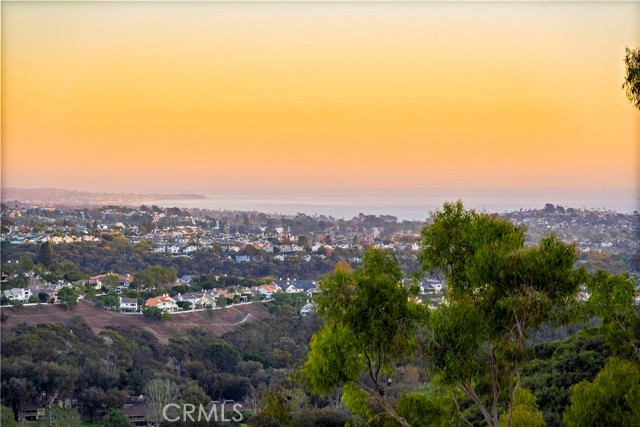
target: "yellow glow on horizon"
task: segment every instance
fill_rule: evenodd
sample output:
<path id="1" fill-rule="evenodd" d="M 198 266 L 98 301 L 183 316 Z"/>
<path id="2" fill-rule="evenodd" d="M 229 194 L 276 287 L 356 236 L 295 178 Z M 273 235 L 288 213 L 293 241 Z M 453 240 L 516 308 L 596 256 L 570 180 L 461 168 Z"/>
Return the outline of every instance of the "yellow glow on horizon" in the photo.
<path id="1" fill-rule="evenodd" d="M 636 185 L 638 114 L 625 99 L 622 89 L 624 47 L 637 44 L 637 4 L 575 3 L 557 5 L 545 3 L 260 4 L 172 3 L 3 3 L 3 186 L 58 186 L 88 190 L 106 180 L 116 188 L 184 188 L 264 186 L 325 187 L 348 185 L 368 187 L 505 186 L 630 187 Z"/>

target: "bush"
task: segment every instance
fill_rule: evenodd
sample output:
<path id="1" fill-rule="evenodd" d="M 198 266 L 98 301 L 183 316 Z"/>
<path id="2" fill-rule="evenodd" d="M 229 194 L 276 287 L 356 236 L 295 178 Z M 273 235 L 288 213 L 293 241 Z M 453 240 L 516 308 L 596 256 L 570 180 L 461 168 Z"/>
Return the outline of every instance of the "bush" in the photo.
<path id="1" fill-rule="evenodd" d="M 191 309 L 191 302 L 187 301 L 181 301 L 177 302 L 177 304 L 179 307 L 186 311 Z"/>
<path id="2" fill-rule="evenodd" d="M 614 426 L 625 426 L 640 425 L 640 412 L 638 403 L 640 403 L 640 371 L 634 363 L 614 358 L 608 360 L 605 366 L 596 377 L 593 382 L 582 382 L 573 387 L 571 393 L 571 404 L 564 413 L 564 424 L 570 427 L 609 425 Z"/>
<path id="3" fill-rule="evenodd" d="M 22 309 L 24 306 L 23 302 L 17 300 L 13 300 L 9 303 L 14 307 L 18 309 Z"/>
<path id="4" fill-rule="evenodd" d="M 163 311 L 155 307 L 144 307 L 142 311 L 144 316 L 151 319 L 157 320 L 161 320 Z"/>

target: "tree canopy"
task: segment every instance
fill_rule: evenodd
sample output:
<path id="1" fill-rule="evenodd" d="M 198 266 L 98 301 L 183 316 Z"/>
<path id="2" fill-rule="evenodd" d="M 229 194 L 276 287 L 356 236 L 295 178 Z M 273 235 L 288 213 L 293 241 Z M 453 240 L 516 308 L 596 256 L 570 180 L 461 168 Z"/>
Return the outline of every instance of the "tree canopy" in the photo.
<path id="1" fill-rule="evenodd" d="M 640 425 L 640 371 L 636 364 L 618 359 L 612 358 L 607 363 L 604 368 L 596 377 L 593 382 L 583 382 L 572 388 L 571 405 L 565 413 L 564 418 L 565 425 L 569 427 L 586 427 L 613 426 L 628 427 Z"/>
<path id="2" fill-rule="evenodd" d="M 339 265 L 332 274 L 323 279 L 319 286 L 322 292 L 317 299 L 318 314 L 326 319 L 322 330 L 312 338 L 308 358 L 303 368 L 303 376 L 313 392 L 324 395 L 331 393 L 338 385 L 343 387 L 343 401 L 353 412 L 366 417 L 372 417 L 371 407 L 380 408 L 402 425 L 410 425 L 397 411 L 394 402 L 385 392 L 387 382 L 395 370 L 394 364 L 403 358 L 410 358 L 416 348 L 415 332 L 418 324 L 426 319 L 426 310 L 409 298 L 410 290 L 402 284 L 402 275 L 394 256 L 382 250 L 371 248 L 364 254 L 362 268 L 354 271 Z"/>
<path id="3" fill-rule="evenodd" d="M 636 291 L 634 283 L 628 275 L 611 275 L 602 271 L 597 271 L 588 282 L 588 288 L 591 294 L 587 307 L 587 315 L 598 317 L 602 323 L 600 329 L 607 342 L 617 356 L 635 360 L 640 363 L 640 306 L 633 304 Z"/>
<path id="4" fill-rule="evenodd" d="M 77 306 L 77 295 L 73 288 L 69 287 L 64 287 L 58 291 L 58 298 L 62 304 L 63 304 L 69 309 Z"/>
<path id="5" fill-rule="evenodd" d="M 123 412 L 122 410 L 116 409 L 111 409 L 103 419 L 101 424 L 105 427 L 133 427 L 133 425 L 127 416 Z"/>
<path id="6" fill-rule="evenodd" d="M 537 246 L 525 247 L 524 242 L 524 229 L 497 216 L 464 209 L 461 202 L 444 204 L 443 209 L 432 214 L 433 223 L 423 229 L 420 261 L 425 270 L 444 275 L 446 287 L 446 302 L 433 313 L 430 325 L 431 333 L 425 349 L 429 360 L 440 380 L 464 392 L 478 408 L 487 424 L 496 427 L 505 423 L 500 423 L 500 411 L 506 411 L 506 425 L 511 426 L 517 402 L 517 391 L 520 386 L 520 369 L 527 356 L 527 341 L 532 330 L 562 315 L 577 293 L 579 284 L 584 280 L 586 273 L 573 267 L 576 260 L 576 248 L 551 235 L 543 237 Z"/>
<path id="7" fill-rule="evenodd" d="M 623 88 L 625 89 L 627 98 L 636 108 L 640 109 L 640 48 L 632 49 L 626 48 L 625 57 L 626 74 L 624 83 L 623 84 Z"/>
<path id="8" fill-rule="evenodd" d="M 79 413 L 75 409 L 67 408 L 61 408 L 54 404 L 46 410 L 44 415 L 38 424 L 38 427 L 82 427 L 82 421 Z"/>
<path id="9" fill-rule="evenodd" d="M 53 256 L 53 245 L 48 241 L 43 243 L 40 247 L 38 255 L 38 263 L 46 267 L 51 267 L 54 261 Z"/>

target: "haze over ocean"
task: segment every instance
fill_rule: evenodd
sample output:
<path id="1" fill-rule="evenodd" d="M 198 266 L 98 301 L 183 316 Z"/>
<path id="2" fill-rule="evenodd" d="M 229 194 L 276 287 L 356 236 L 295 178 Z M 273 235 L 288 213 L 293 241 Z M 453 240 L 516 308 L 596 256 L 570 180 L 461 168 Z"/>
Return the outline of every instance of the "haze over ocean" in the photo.
<path id="1" fill-rule="evenodd" d="M 640 210 L 637 192 L 633 189 L 431 189 L 383 189 L 379 190 L 365 189 L 236 189 L 200 191 L 208 198 L 200 200 L 164 200 L 155 202 L 158 206 L 171 207 L 257 211 L 292 215 L 297 213 L 330 215 L 339 218 L 351 218 L 360 214 L 393 215 L 402 220 L 418 220 L 425 219 L 430 211 L 442 206 L 443 202 L 461 199 L 467 207 L 500 213 L 508 211 L 543 208 L 547 202 L 566 207 L 614 210 L 625 214 Z"/>

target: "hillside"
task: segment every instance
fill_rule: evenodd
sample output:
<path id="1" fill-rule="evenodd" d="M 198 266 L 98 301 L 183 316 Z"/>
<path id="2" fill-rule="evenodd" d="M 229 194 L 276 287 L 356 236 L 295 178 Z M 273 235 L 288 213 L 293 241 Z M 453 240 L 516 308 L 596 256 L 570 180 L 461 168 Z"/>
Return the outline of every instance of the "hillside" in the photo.
<path id="1" fill-rule="evenodd" d="M 75 316 L 82 316 L 90 328 L 96 333 L 110 326 L 121 328 L 131 328 L 135 327 L 146 330 L 154 334 L 160 342 L 166 344 L 170 335 L 173 331 L 186 330 L 194 327 L 198 327 L 216 336 L 220 336 L 233 330 L 236 326 L 245 322 L 253 322 L 270 316 L 266 309 L 260 304 L 237 305 L 226 309 L 214 310 L 213 319 L 208 319 L 205 311 L 174 315 L 172 319 L 168 321 L 149 320 L 140 314 L 126 314 L 106 311 L 96 308 L 93 302 L 80 300 L 76 309 L 68 310 L 60 305 L 54 305 L 44 304 L 36 306 L 27 306 L 21 309 L 10 307 L 3 307 L 2 311 L 7 317 L 1 324 L 2 331 L 10 329 L 21 323 L 33 324 L 42 323 L 64 323 Z"/>

